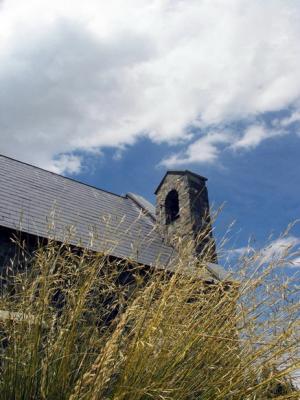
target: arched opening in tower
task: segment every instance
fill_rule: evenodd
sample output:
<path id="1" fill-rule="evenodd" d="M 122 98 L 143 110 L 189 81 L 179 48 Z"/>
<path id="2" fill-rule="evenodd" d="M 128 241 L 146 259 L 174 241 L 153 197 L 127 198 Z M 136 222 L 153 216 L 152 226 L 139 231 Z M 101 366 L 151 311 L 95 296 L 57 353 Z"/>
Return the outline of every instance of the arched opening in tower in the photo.
<path id="1" fill-rule="evenodd" d="M 166 224 L 169 224 L 176 220 L 179 216 L 179 203 L 178 192 L 174 189 L 169 192 L 165 200 L 165 208 L 166 220 Z"/>

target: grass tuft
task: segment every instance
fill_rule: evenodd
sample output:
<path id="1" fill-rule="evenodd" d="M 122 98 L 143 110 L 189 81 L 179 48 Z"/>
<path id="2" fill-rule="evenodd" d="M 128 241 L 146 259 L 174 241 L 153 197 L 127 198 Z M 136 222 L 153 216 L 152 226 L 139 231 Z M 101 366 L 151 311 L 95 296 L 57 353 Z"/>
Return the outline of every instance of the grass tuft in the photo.
<path id="1" fill-rule="evenodd" d="M 129 262 L 114 259 L 103 253 L 97 254 L 82 250 L 76 251 L 66 244 L 51 242 L 37 249 L 29 268 L 22 268 L 22 263 L 15 265 L 9 279 L 9 286 L 3 290 L 0 299 L 1 346 L 0 351 L 0 391 L 2 400 L 40 399 L 55 400 L 146 400 L 155 399 L 168 400 L 219 399 L 238 400 L 299 399 L 299 393 L 292 378 L 300 368 L 299 331 L 299 287 L 295 279 L 284 275 L 283 271 L 289 260 L 289 249 L 278 258 L 267 259 L 264 251 L 253 251 L 242 256 L 223 281 L 208 279 L 205 267 L 214 244 L 207 236 L 201 257 L 195 259 L 191 257 L 191 245 L 179 242 L 179 253 L 172 265 L 172 271 L 154 270 Z"/>

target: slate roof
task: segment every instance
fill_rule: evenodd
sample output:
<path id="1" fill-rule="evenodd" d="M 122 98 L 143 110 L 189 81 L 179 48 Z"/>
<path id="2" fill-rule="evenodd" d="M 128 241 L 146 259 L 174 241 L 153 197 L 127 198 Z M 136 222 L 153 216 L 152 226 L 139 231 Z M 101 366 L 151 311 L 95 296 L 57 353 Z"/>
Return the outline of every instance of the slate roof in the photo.
<path id="1" fill-rule="evenodd" d="M 141 196 L 131 193 L 121 196 L 42 169 L 5 156 L 0 155 L 0 226 L 24 232 L 43 238 L 52 238 L 58 241 L 65 241 L 69 243 L 96 251 L 104 251 L 113 256 L 120 258 L 130 259 L 145 265 L 161 267 L 172 269 L 172 260 L 176 255 L 175 249 L 165 243 L 155 228 L 155 207 Z M 207 273 L 202 276 L 207 279 L 227 280 L 228 274 L 222 266 L 207 262 Z M 176 173 L 182 171 L 170 171 Z"/>
<path id="2" fill-rule="evenodd" d="M 166 265 L 172 256 L 173 248 L 163 243 L 162 238 L 155 229 L 155 220 L 154 207 L 140 196 L 132 194 L 120 196 L 76 181 L 16 160 L 0 155 L 0 186 L 1 190 L 0 203 L 0 225 L 8 228 L 15 229 L 44 238 L 52 237 L 59 241 L 66 239 L 72 244 L 79 245 L 98 251 L 105 251 L 114 256 L 121 258 L 129 258 L 146 265 Z"/>
<path id="3" fill-rule="evenodd" d="M 147 215 L 151 217 L 153 221 L 156 221 L 156 211 L 154 206 L 149 202 L 141 196 L 133 193 L 127 193 L 127 197 L 131 198 Z"/>

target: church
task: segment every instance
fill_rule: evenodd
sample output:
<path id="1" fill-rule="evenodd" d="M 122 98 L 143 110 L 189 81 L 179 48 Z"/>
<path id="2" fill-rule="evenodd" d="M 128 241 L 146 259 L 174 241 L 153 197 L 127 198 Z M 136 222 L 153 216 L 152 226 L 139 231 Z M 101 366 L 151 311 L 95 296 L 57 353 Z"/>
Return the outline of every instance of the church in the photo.
<path id="1" fill-rule="evenodd" d="M 171 269 L 174 256 L 176 252 L 176 239 L 188 240 L 195 243 L 193 251 L 197 256 L 204 244 L 196 241 L 197 236 L 209 222 L 209 203 L 206 178 L 190 171 L 167 171 L 155 191 L 156 199 L 155 207 L 140 195 L 130 193 L 120 195 L 106 191 L 2 155 L 0 155 L 0 183 L 1 187 L 0 206 L 0 265 L 1 269 L 13 264 L 17 249 L 12 238 L 20 237 L 32 251 L 42 241 L 52 240 L 69 244 L 77 248 L 85 248 L 95 252 L 103 252 L 117 259 L 130 261 L 150 267 Z M 217 257 L 215 247 L 211 258 L 206 264 L 206 280 L 224 280 L 225 272 L 221 266 L 217 265 Z"/>

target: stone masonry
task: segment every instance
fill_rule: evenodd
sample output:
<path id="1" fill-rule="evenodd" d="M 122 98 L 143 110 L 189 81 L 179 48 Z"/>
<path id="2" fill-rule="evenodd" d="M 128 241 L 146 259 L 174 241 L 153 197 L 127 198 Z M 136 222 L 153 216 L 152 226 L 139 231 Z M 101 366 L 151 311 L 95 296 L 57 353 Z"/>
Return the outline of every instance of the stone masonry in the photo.
<path id="1" fill-rule="evenodd" d="M 198 235 L 205 229 L 209 231 L 208 238 L 212 238 L 209 213 L 209 206 L 208 193 L 206 185 L 206 178 L 188 171 L 168 171 L 155 193 L 156 195 L 156 215 L 158 228 L 161 234 L 165 239 L 169 243 L 176 246 L 177 239 L 192 241 L 195 243 L 195 253 L 200 253 L 206 241 L 199 243 L 197 239 Z M 168 210 L 169 205 L 167 199 L 169 194 L 175 191 L 178 193 L 179 213 L 171 222 L 168 214 L 171 210 Z M 210 261 L 216 261 L 216 251 L 214 245 Z"/>

